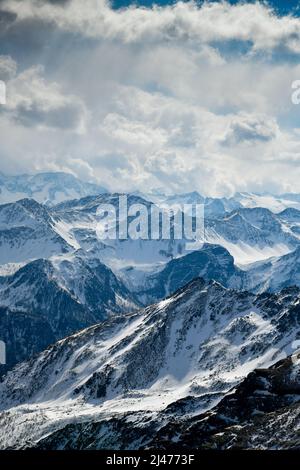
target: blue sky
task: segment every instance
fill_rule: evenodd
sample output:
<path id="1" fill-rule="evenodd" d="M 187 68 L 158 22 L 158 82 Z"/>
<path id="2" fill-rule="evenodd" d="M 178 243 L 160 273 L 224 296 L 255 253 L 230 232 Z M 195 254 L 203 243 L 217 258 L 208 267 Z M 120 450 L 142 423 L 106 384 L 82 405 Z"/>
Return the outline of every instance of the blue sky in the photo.
<path id="1" fill-rule="evenodd" d="M 280 14 L 286 14 L 288 13 L 299 14 L 299 0 L 269 0 L 269 4 L 275 8 Z M 154 1 L 148 0 L 135 1 L 133 2 L 129 0 L 113 0 L 112 4 L 114 8 L 121 8 L 126 7 L 130 5 L 139 5 L 148 7 L 154 4 L 162 6 L 174 3 L 167 0 L 158 0 Z M 234 4 L 232 5 L 239 3 L 240 0 L 230 0 L 229 3 Z M 211 0 L 216 2 L 219 0 Z"/>
<path id="2" fill-rule="evenodd" d="M 230 195 L 236 191 L 300 192 L 300 107 L 291 103 L 292 83 L 300 78 L 300 19 L 293 10 L 296 2 L 275 2 L 280 11 L 274 12 L 265 4 L 227 2 L 162 4 L 160 9 L 134 7 L 117 9 L 105 0 L 21 0 L 0 0 L 0 79 L 7 84 L 7 104 L 0 108 L 1 145 L 0 171 L 11 174 L 44 171 L 68 171 L 86 180 L 97 182 L 114 191 L 125 191 L 161 188 L 176 192 L 196 190 L 211 196 Z"/>

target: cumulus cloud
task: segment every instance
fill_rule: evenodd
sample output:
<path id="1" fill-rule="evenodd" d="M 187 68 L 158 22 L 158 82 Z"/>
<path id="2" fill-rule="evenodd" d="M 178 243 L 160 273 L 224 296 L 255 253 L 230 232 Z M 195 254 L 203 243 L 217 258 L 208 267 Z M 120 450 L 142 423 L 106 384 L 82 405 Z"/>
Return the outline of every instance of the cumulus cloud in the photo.
<path id="1" fill-rule="evenodd" d="M 279 129 L 276 121 L 265 116 L 256 116 L 245 114 L 239 114 L 232 118 L 222 142 L 226 145 L 247 144 L 252 145 L 256 142 L 266 143 L 276 138 Z"/>
<path id="2" fill-rule="evenodd" d="M 2 109 L 4 113 L 8 113 L 14 121 L 27 127 L 44 127 L 55 128 L 65 130 L 75 130 L 83 133 L 85 124 L 84 120 L 85 116 L 85 109 L 83 104 L 79 98 L 75 96 L 64 94 L 57 83 L 50 83 L 43 77 L 43 66 L 34 66 L 18 74 L 16 64 L 11 58 L 7 57 L 1 60 L 0 56 L 0 74 L 3 69 L 11 79 L 7 83 L 7 95 L 8 93 L 7 105 Z"/>
<path id="3" fill-rule="evenodd" d="M 13 12 L 5 10 L 6 9 L 1 8 L 1 1 L 0 6 L 0 34 L 4 34 L 12 24 L 16 21 L 17 17 L 17 14 Z"/>
<path id="4" fill-rule="evenodd" d="M 7 81 L 16 75 L 17 65 L 16 63 L 10 56 L 0 55 L 0 80 Z"/>
<path id="5" fill-rule="evenodd" d="M 292 17 L 279 17 L 265 4 L 257 3 L 231 5 L 225 2 L 219 3 L 206 3 L 199 5 L 192 1 L 184 3 L 180 2 L 165 7 L 140 8 L 136 7 L 114 11 L 106 0 L 73 0 L 68 2 L 62 10 L 60 2 L 35 2 L 31 0 L 25 0 L 21 2 L 14 0 L 8 0 L 4 2 L 4 7 L 13 14 L 17 14 L 18 21 L 28 20 L 33 18 L 55 23 L 59 28 L 72 31 L 76 31 L 86 36 L 110 39 L 119 38 L 127 42 L 174 40 L 186 41 L 197 40 L 203 43 L 210 43 L 216 41 L 229 41 L 236 40 L 249 42 L 253 43 L 253 50 L 264 50 L 282 46 L 300 54 L 300 20 Z"/>
<path id="6" fill-rule="evenodd" d="M 278 17 L 264 4 L 182 3 L 160 7 L 113 10 L 107 2 L 100 0 L 45 1 L 41 0 L 3 0 L 0 5 L 9 17 L 1 31 L 0 79 L 6 76 L 8 97 L 6 106 L 0 108 L 2 171 L 14 172 L 50 170 L 69 171 L 88 180 L 95 180 L 114 191 L 163 187 L 175 191 L 187 191 L 194 189 L 209 195 L 228 195 L 237 190 L 264 190 L 277 188 L 281 191 L 299 190 L 300 167 L 299 162 L 300 148 L 299 109 L 291 104 L 291 82 L 300 78 L 300 66 L 291 56 L 300 53 L 300 20 L 291 16 Z"/>

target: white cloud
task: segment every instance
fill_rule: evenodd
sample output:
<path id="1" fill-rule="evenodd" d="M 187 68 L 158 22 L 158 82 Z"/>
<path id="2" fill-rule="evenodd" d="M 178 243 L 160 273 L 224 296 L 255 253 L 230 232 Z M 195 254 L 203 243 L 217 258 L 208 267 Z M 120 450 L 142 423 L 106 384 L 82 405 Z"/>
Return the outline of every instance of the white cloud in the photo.
<path id="1" fill-rule="evenodd" d="M 291 82 L 300 78 L 300 66 L 282 51 L 297 52 L 300 42 L 300 20 L 292 17 L 279 18 L 261 4 L 248 4 L 233 6 L 223 3 L 204 4 L 182 3 L 153 9 L 135 8 L 114 11 L 103 1 L 89 0 L 85 2 L 73 0 L 63 6 L 26 0 L 19 2 L 11 0 L 1 5 L 19 16 L 13 30 L 26 31 L 26 26 L 42 20 L 52 24 L 53 32 L 51 44 L 29 59 L 19 53 L 19 72 L 13 58 L 0 56 L 0 70 L 6 70 L 8 83 L 8 105 L 1 110 L 1 170 L 11 172 L 53 170 L 67 170 L 87 179 L 95 179 L 112 190 L 130 190 L 164 186 L 175 191 L 197 190 L 212 195 L 229 194 L 236 190 L 277 188 L 284 191 L 299 190 L 300 135 L 298 131 L 299 109 L 291 103 Z M 250 48 L 243 56 L 241 42 L 250 42 Z M 224 48 L 226 41 L 235 41 L 234 47 Z"/>
<path id="2" fill-rule="evenodd" d="M 164 129 L 158 127 L 156 128 L 150 124 L 139 121 L 131 120 L 125 117 L 115 113 L 109 113 L 105 118 L 100 129 L 110 137 L 115 138 L 116 147 L 118 147 L 118 141 L 121 145 L 123 143 L 139 152 L 140 149 L 151 148 L 159 148 L 167 142 L 167 135 Z"/>
<path id="3" fill-rule="evenodd" d="M 3 2 L 4 7 L 9 11 L 18 15 L 18 20 L 39 19 L 55 22 L 58 27 L 62 29 L 79 32 L 85 36 L 110 39 L 118 38 L 126 42 L 147 41 L 159 42 L 169 40 L 190 41 L 196 40 L 206 44 L 216 41 L 251 41 L 254 50 L 264 50 L 284 46 L 295 52 L 300 53 L 300 19 L 292 17 L 279 17 L 265 4 L 259 2 L 233 5 L 225 2 L 219 3 L 206 3 L 199 5 L 193 1 L 187 2 L 178 2 L 172 5 L 162 7 L 142 8 L 133 7 L 116 11 L 111 9 L 109 3 L 105 0 L 72 0 L 63 6 L 53 3 L 37 4 L 29 0 L 8 0 Z"/>
<path id="4" fill-rule="evenodd" d="M 241 144 L 253 145 L 253 143 L 258 142 L 266 143 L 276 138 L 279 129 L 276 121 L 265 116 L 256 115 L 252 116 L 247 114 L 242 113 L 235 116 L 230 120 L 229 126 L 224 137 L 221 141 L 224 145 L 229 145 L 229 146 Z"/>
<path id="5" fill-rule="evenodd" d="M 1 110 L 5 113 L 8 113 L 14 122 L 30 127 L 42 128 L 45 127 L 84 132 L 86 112 L 83 103 L 78 97 L 66 94 L 60 88 L 59 84 L 48 82 L 43 75 L 44 70 L 42 66 L 35 66 L 25 70 L 19 74 L 15 73 L 17 69 L 13 61 L 7 60 L 8 66 L 5 68 L 9 70 L 13 69 L 12 77 L 7 83 L 7 105 Z"/>
<path id="6" fill-rule="evenodd" d="M 0 80 L 6 81 L 12 78 L 16 74 L 17 66 L 16 62 L 10 56 L 0 55 Z"/>

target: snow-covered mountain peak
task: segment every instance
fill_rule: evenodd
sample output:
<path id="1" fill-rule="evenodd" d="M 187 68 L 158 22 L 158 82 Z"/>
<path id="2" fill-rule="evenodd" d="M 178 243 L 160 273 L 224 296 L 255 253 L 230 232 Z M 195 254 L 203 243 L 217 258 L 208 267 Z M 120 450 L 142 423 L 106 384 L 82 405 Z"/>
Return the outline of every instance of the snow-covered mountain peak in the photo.
<path id="1" fill-rule="evenodd" d="M 238 192 L 232 198 L 244 207 L 249 208 L 261 207 L 268 209 L 274 213 L 278 213 L 282 212 L 286 208 L 293 207 L 300 210 L 300 202 L 299 195 L 282 195 L 262 194 L 247 192 Z"/>
<path id="2" fill-rule="evenodd" d="M 104 188 L 96 184 L 84 182 L 69 173 L 59 172 L 50 172 L 46 173 L 39 173 L 32 175 L 7 176 L 0 173 L 0 203 L 14 202 L 23 198 L 32 198 L 41 203 L 53 205 L 65 200 L 80 198 L 90 195 L 96 195 L 107 191 Z"/>

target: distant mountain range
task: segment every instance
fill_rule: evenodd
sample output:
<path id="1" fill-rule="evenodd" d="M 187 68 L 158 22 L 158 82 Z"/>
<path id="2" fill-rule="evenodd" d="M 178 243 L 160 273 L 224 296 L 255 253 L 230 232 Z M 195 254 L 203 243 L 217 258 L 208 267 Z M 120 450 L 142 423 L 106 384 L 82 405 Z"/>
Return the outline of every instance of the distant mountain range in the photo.
<path id="1" fill-rule="evenodd" d="M 96 195 L 106 192 L 106 189 L 100 186 L 82 181 L 71 174 L 62 172 L 50 172 L 46 173 L 40 173 L 33 175 L 8 176 L 0 173 L 0 204 L 12 202 L 25 198 L 33 198 L 38 202 L 50 205 L 56 204 L 62 201 L 84 197 L 90 195 Z"/>
<path id="2" fill-rule="evenodd" d="M 181 203 L 192 204 L 190 203 L 206 204 L 206 216 L 223 214 L 226 212 L 230 212 L 236 209 L 244 207 L 247 208 L 254 208 L 259 207 L 268 209 L 277 214 L 287 208 L 291 208 L 300 209 L 300 194 L 287 193 L 281 195 L 263 194 L 248 192 L 237 192 L 233 197 L 218 197 L 220 198 L 204 197 L 196 191 L 188 193 L 173 195 L 167 195 L 162 192 L 164 191 L 155 191 L 148 193 L 139 192 L 133 193 L 147 200 L 157 203 L 172 204 Z"/>
<path id="3" fill-rule="evenodd" d="M 76 177 L 71 173 L 59 172 L 46 172 L 42 173 L 17 175 L 17 176 L 0 173 L 0 204 L 10 203 L 25 198 L 34 198 L 37 202 L 49 205 L 54 205 L 64 201 L 83 198 L 87 196 L 94 196 L 109 192 L 106 188 L 100 185 L 83 181 Z M 174 204 L 179 203 L 191 204 L 192 203 L 205 204 L 206 208 L 206 216 L 214 216 L 230 212 L 241 207 L 253 208 L 258 207 L 266 208 L 275 213 L 281 212 L 287 208 L 291 208 L 300 209 L 300 194 L 288 193 L 278 195 L 274 195 L 267 193 L 263 194 L 248 192 L 239 192 L 231 197 L 223 197 L 215 198 L 203 196 L 196 191 L 182 194 L 166 194 L 161 190 L 156 190 L 146 193 L 138 191 L 131 194 L 139 196 L 143 199 L 156 203 Z"/>
<path id="4" fill-rule="evenodd" d="M 300 286 L 300 271 L 299 264 L 300 236 L 296 230 L 300 225 L 300 210 L 289 208 L 276 215 L 266 208 L 237 208 L 230 213 L 207 218 L 205 226 L 207 241 L 200 250 L 192 252 L 184 250 L 186 240 L 98 240 L 96 233 L 97 220 L 97 209 L 101 203 L 118 205 L 119 194 L 103 194 L 63 202 L 51 207 L 39 203 L 33 199 L 25 199 L 0 206 L 0 306 L 7 312 L 5 321 L 0 322 L 0 338 L 9 344 L 7 366 L 0 366 L 3 371 L 55 341 L 111 316 L 134 310 L 142 305 L 146 306 L 170 295 L 197 277 L 220 282 L 224 287 L 255 292 L 274 292 L 293 285 Z M 10 338 L 19 338 L 23 331 L 26 317 L 32 326 L 30 341 L 20 344 Z M 150 204 L 137 195 L 128 195 L 128 204 L 142 203 Z M 45 330 L 40 341 L 41 324 Z"/>
<path id="5" fill-rule="evenodd" d="M 276 363 L 292 353 L 300 338 L 300 196 L 293 194 L 274 196 L 240 193 L 231 198 L 205 198 L 196 192 L 180 195 L 165 195 L 158 191 L 150 194 L 128 193 L 128 204 L 169 205 L 200 203 L 205 205 L 205 239 L 202 246 L 193 251 L 187 250 L 185 237 L 165 239 L 98 239 L 96 231 L 99 220 L 97 210 L 101 204 L 111 204 L 118 210 L 120 193 L 108 193 L 102 188 L 81 182 L 71 175 L 56 173 L 10 178 L 0 177 L 1 198 L 11 197 L 12 201 L 0 205 L 0 340 L 6 343 L 7 363 L 0 366 L 0 448 L 133 448 L 191 446 L 228 449 L 233 441 L 236 447 L 255 448 L 262 445 L 264 436 L 269 437 L 265 447 L 272 447 L 276 435 L 280 442 L 277 447 L 288 445 L 287 434 L 299 446 L 293 427 L 285 423 L 285 415 L 292 424 L 298 419 L 299 373 L 291 358 Z M 246 413 L 242 408 L 243 399 L 248 403 Z"/>

